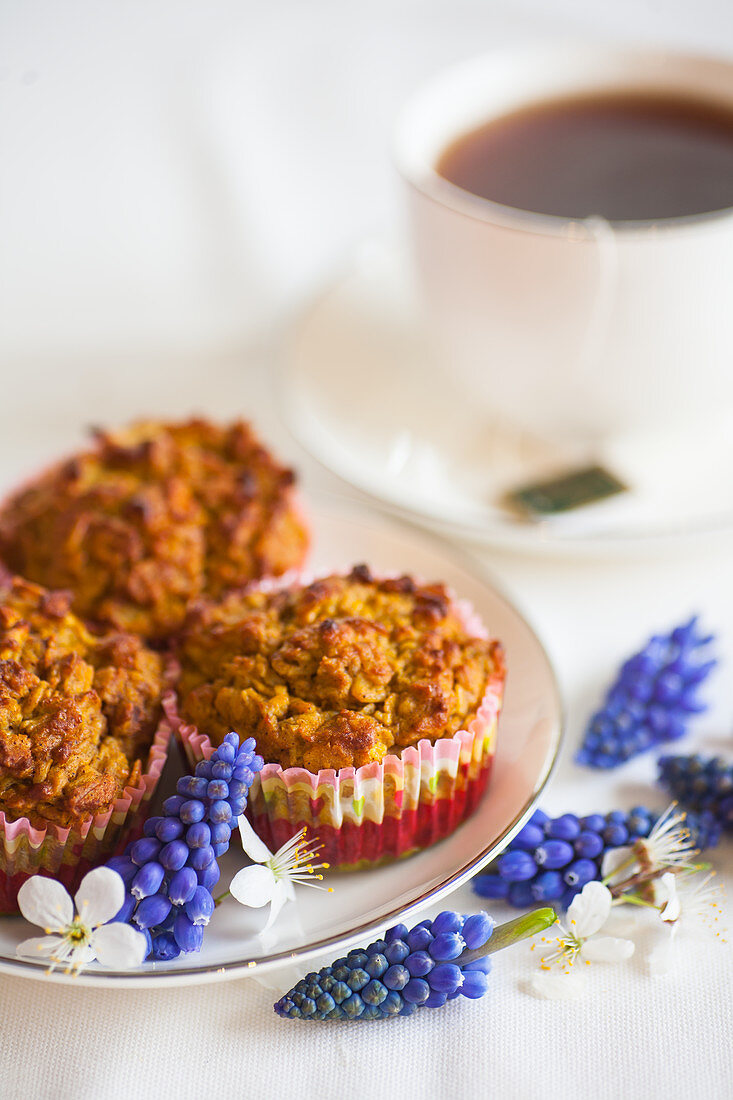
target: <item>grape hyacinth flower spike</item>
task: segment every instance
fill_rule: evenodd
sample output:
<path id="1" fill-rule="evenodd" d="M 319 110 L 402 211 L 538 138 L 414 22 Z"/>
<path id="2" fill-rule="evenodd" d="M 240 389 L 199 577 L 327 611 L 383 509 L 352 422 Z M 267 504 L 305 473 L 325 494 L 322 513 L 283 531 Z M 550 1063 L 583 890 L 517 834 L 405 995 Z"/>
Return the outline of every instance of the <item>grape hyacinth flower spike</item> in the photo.
<path id="1" fill-rule="evenodd" d="M 441 912 L 433 921 L 425 920 L 410 930 L 403 924 L 396 925 L 364 950 L 353 950 L 318 972 L 309 973 L 274 1005 L 275 1012 L 283 1018 L 317 1021 L 330 1020 L 371 1020 L 410 1015 L 419 1007 L 436 1008 L 460 996 L 472 999 L 480 998 L 488 990 L 489 954 L 544 930 L 557 921 L 554 910 L 544 907 L 495 928 L 492 918 L 484 912 L 466 916 L 452 911 Z"/>
<path id="2" fill-rule="evenodd" d="M 639 805 L 628 812 L 618 810 L 605 814 L 593 814 L 582 817 L 567 813 L 553 819 L 539 809 L 508 845 L 506 850 L 473 880 L 474 891 L 482 897 L 506 901 L 517 908 L 526 908 L 539 903 L 551 903 L 567 907 L 588 881 L 602 880 L 604 863 L 610 853 L 649 837 L 665 815 Z M 717 844 L 721 830 L 712 815 L 708 812 L 700 814 L 683 814 L 685 830 L 690 834 L 691 846 L 699 850 Z"/>
<path id="3" fill-rule="evenodd" d="M 220 877 L 218 858 L 228 850 L 232 830 L 245 808 L 250 787 L 263 762 L 251 737 L 241 743 L 237 733 L 229 733 L 208 760 L 197 763 L 194 774 L 178 779 L 177 792 L 163 803 L 163 815 L 150 818 L 145 824 L 143 837 L 129 844 L 122 855 L 109 860 L 107 866 L 118 872 L 125 884 L 126 896 L 116 919 L 133 924 L 149 938 L 149 954 L 156 960 L 170 960 L 181 954 L 200 950 L 204 931 L 215 908 L 211 891 Z"/>
<path id="4" fill-rule="evenodd" d="M 603 706 L 591 718 L 576 758 L 577 763 L 597 768 L 611 768 L 656 745 L 679 739 L 686 733 L 691 716 L 706 709 L 697 692 L 717 662 L 708 657 L 708 648 L 713 639 L 713 635 L 703 635 L 698 629 L 697 618 L 665 634 L 652 637 L 646 645 L 623 664 L 615 681 L 607 692 Z"/>
<path id="5" fill-rule="evenodd" d="M 701 813 L 709 813 L 722 829 L 733 833 L 733 764 L 720 757 L 706 758 L 697 754 L 685 756 L 662 756 L 658 761 L 660 784 L 683 806 Z"/>

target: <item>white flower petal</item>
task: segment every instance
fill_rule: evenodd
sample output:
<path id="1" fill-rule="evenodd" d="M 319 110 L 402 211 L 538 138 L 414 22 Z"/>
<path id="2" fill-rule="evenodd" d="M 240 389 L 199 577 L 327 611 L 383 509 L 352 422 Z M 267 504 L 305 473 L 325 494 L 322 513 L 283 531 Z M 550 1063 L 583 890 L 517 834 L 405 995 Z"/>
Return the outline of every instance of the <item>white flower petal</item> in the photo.
<path id="1" fill-rule="evenodd" d="M 36 875 L 24 882 L 18 893 L 18 904 L 21 912 L 26 920 L 48 931 L 62 931 L 71 923 L 74 917 L 73 903 L 64 886 L 56 880 Z"/>
<path id="2" fill-rule="evenodd" d="M 666 922 L 675 922 L 681 915 L 681 901 L 677 889 L 677 876 L 671 872 L 667 872 L 654 882 L 654 896 L 656 904 L 660 907 L 660 918 Z"/>
<path id="3" fill-rule="evenodd" d="M 278 881 L 272 896 L 269 915 L 267 921 L 259 933 L 261 935 L 265 934 L 273 925 L 285 903 L 289 900 L 285 882 Z"/>
<path id="4" fill-rule="evenodd" d="M 609 918 L 603 926 L 603 930 L 606 934 L 619 937 L 628 938 L 636 932 L 638 932 L 638 912 L 627 913 L 625 906 L 621 909 L 613 907 Z M 629 905 L 628 909 L 632 909 Z"/>
<path id="5" fill-rule="evenodd" d="M 144 960 L 147 950 L 146 938 L 128 924 L 115 922 L 100 927 L 93 933 L 91 945 L 97 959 L 102 966 L 118 970 L 124 970 L 139 967 Z"/>
<path id="6" fill-rule="evenodd" d="M 568 972 L 542 972 L 534 974 L 530 982 L 530 988 L 535 995 L 546 999 L 559 1000 L 572 1000 L 582 995 L 586 986 L 585 976 L 575 970 Z"/>
<path id="7" fill-rule="evenodd" d="M 588 940 L 583 945 L 580 952 L 581 958 L 588 961 L 605 962 L 617 962 L 629 958 L 634 953 L 635 945 L 631 940 L 606 936 L 599 936 Z"/>
<path id="8" fill-rule="evenodd" d="M 632 847 L 624 846 L 607 851 L 603 858 L 601 869 L 601 876 L 604 880 L 608 879 L 610 884 L 614 885 L 632 875 L 638 867 Z M 619 873 L 618 869 L 623 866 L 623 870 Z M 633 863 L 628 862 L 633 859 Z"/>
<path id="9" fill-rule="evenodd" d="M 19 956 L 40 960 L 49 960 L 58 955 L 66 941 L 64 937 L 55 935 L 29 938 L 17 945 L 16 952 Z"/>
<path id="10" fill-rule="evenodd" d="M 95 960 L 95 954 L 91 946 L 87 945 L 76 945 L 71 948 L 67 957 L 68 964 L 72 965 L 76 970 L 80 970 L 83 966 Z"/>
<path id="11" fill-rule="evenodd" d="M 654 976 L 662 976 L 668 973 L 671 969 L 674 951 L 674 941 L 676 928 L 673 924 L 649 954 L 647 961 L 650 974 Z"/>
<path id="12" fill-rule="evenodd" d="M 257 864 L 238 871 L 232 880 L 229 889 L 232 896 L 242 904 L 253 907 L 261 907 L 272 900 L 277 890 L 278 884 L 273 873 L 268 867 Z"/>
<path id="13" fill-rule="evenodd" d="M 99 867 L 86 874 L 82 880 L 75 897 L 75 902 L 79 918 L 86 927 L 92 928 L 110 921 L 119 911 L 125 899 L 125 888 L 121 875 L 107 867 Z"/>
<path id="14" fill-rule="evenodd" d="M 265 863 L 271 859 L 273 854 L 258 836 L 245 816 L 241 815 L 238 820 L 239 829 L 242 846 L 246 855 L 256 863 Z"/>
<path id="15" fill-rule="evenodd" d="M 568 908 L 566 924 L 571 934 L 580 939 L 593 935 L 602 928 L 609 916 L 612 904 L 612 897 L 608 888 L 598 881 L 593 880 L 587 883 Z"/>

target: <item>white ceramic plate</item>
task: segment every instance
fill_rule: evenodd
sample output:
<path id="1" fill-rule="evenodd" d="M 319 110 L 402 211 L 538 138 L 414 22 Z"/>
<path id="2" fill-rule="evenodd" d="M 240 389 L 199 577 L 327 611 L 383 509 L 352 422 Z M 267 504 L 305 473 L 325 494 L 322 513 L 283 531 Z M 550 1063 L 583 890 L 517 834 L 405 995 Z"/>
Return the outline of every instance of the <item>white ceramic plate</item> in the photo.
<path id="1" fill-rule="evenodd" d="M 46 979 L 98 986 L 170 986 L 249 975 L 326 955 L 336 957 L 348 946 L 375 938 L 374 934 L 402 918 L 411 922 L 419 911 L 451 893 L 498 853 L 525 821 L 547 779 L 559 747 L 561 735 L 561 706 L 554 674 L 542 646 L 526 621 L 481 572 L 480 567 L 440 542 L 377 516 L 365 519 L 363 512 L 316 513 L 312 516 L 316 542 L 312 566 L 317 571 L 340 568 L 366 560 L 376 572 L 405 571 L 426 579 L 444 580 L 475 607 L 491 632 L 505 643 L 508 672 L 506 697 L 499 730 L 498 749 L 489 789 L 475 814 L 446 840 L 403 861 L 371 871 L 329 875 L 332 894 L 299 887 L 297 904 L 286 907 L 273 930 L 274 940 L 263 945 L 256 932 L 265 922 L 265 911 L 245 909 L 230 899 L 221 905 L 207 929 L 201 954 L 165 963 L 146 964 L 139 972 L 111 973 L 92 966 L 75 979 L 58 971 Z M 15 944 L 35 931 L 20 918 L 0 918 L 0 972 L 45 979 L 44 966 L 15 958 Z M 244 858 L 231 853 L 222 862 L 222 890 Z M 180 766 L 174 749 L 166 778 L 173 782 Z"/>
<path id="2" fill-rule="evenodd" d="M 297 323 L 281 372 L 281 393 L 290 427 L 303 446 L 328 469 L 381 504 L 441 531 L 480 543 L 541 552 L 600 552 L 647 547 L 656 552 L 662 543 L 733 529 L 733 501 L 730 473 L 733 463 L 733 431 L 723 431 L 692 442 L 660 437 L 617 441 L 592 454 L 552 446 L 513 428 L 483 407 L 449 373 L 426 334 L 425 318 L 421 318 L 406 256 L 397 246 L 371 241 L 356 252 L 343 272 Z M 581 464 L 599 461 L 610 468 L 631 490 L 601 503 L 538 522 L 519 520 L 500 504 L 505 492 Z"/>

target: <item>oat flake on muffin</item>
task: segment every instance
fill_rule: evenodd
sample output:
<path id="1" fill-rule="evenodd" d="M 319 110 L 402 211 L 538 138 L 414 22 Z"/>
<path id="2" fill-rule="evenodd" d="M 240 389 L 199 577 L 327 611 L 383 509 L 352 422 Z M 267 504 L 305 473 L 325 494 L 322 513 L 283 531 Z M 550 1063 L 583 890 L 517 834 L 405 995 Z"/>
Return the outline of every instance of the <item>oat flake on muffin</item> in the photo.
<path id="1" fill-rule="evenodd" d="M 140 422 L 118 431 L 98 431 L 94 447 L 60 464 L 16 493 L 0 511 L 0 557 L 12 570 L 48 587 L 71 589 L 78 615 L 153 639 L 164 639 L 180 626 L 190 601 L 201 594 L 217 598 L 227 589 L 267 575 L 277 576 L 302 563 L 309 538 L 292 491 L 293 474 L 274 459 L 245 422 L 236 422 L 224 428 L 196 419 L 181 423 Z"/>
<path id="2" fill-rule="evenodd" d="M 109 808 L 128 783 L 135 783 L 159 721 L 163 688 L 162 658 L 144 646 L 138 637 L 119 633 L 95 637 L 69 609 L 69 597 L 64 593 L 48 591 L 21 578 L 0 581 L 0 808 L 8 822 L 24 818 L 40 829 L 50 823 L 66 828 Z"/>
<path id="3" fill-rule="evenodd" d="M 230 729 L 254 738 L 265 760 L 287 767 L 303 767 L 311 771 L 363 766 L 425 740 L 450 737 L 475 717 L 489 682 L 502 662 L 500 643 L 469 634 L 442 584 L 418 584 L 409 577 L 375 580 L 366 566 L 356 566 L 348 576 L 329 575 L 306 586 L 271 592 L 232 593 L 218 604 L 208 603 L 193 610 L 181 637 L 181 716 L 218 744 Z"/>

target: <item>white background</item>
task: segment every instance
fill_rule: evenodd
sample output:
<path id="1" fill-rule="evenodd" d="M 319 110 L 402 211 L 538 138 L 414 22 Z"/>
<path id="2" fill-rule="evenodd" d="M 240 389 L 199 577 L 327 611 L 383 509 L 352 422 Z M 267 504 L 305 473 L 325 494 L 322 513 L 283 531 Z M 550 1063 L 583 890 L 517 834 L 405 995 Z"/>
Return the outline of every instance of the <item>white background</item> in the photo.
<path id="1" fill-rule="evenodd" d="M 365 235 L 399 227 L 399 192 L 389 160 L 389 132 L 397 106 L 422 79 L 452 61 L 505 44 L 565 36 L 669 45 L 733 55 L 733 14 L 727 1 L 555 0 L 390 0 L 304 0 L 118 3 L 7 1 L 0 3 L 0 434 L 3 484 L 78 440 L 89 421 L 114 422 L 139 413 L 250 415 L 279 452 L 299 463 L 308 492 L 335 484 L 301 454 L 282 424 L 270 390 L 275 335 Z M 522 947 L 498 960 L 488 998 L 391 1023 L 317 1028 L 277 1021 L 270 1012 L 273 995 L 246 980 L 183 991 L 105 992 L 5 978 L 0 985 L 0 1094 L 4 1097 L 101 1098 L 191 1096 L 602 1098 L 724 1098 L 733 1095 L 731 1048 L 731 947 L 705 942 L 688 947 L 675 974 L 655 982 L 645 973 L 645 942 L 627 967 L 596 973 L 595 995 L 572 1005 L 536 1001 L 520 988 L 534 961 Z M 620 773 L 595 777 L 570 762 L 584 722 L 623 655 L 696 609 L 720 635 L 723 659 L 733 636 L 732 546 L 720 541 L 677 552 L 603 561 L 545 561 L 486 552 L 483 557 L 535 623 L 557 666 L 569 717 L 566 753 L 543 804 L 556 813 L 664 803 L 653 790 L 654 762 L 643 758 Z M 708 692 L 714 707 L 697 725 L 691 744 L 712 751 L 730 750 L 732 699 L 726 662 Z M 727 841 L 714 860 L 731 884 L 731 844 Z M 475 907 L 469 890 L 455 904 Z"/>

